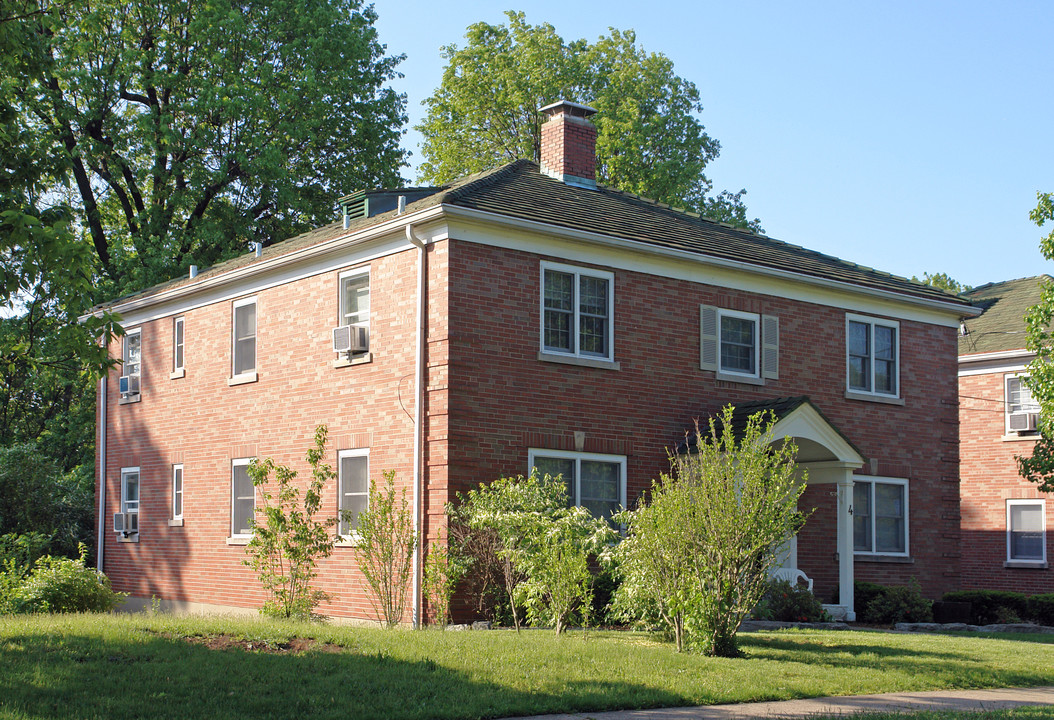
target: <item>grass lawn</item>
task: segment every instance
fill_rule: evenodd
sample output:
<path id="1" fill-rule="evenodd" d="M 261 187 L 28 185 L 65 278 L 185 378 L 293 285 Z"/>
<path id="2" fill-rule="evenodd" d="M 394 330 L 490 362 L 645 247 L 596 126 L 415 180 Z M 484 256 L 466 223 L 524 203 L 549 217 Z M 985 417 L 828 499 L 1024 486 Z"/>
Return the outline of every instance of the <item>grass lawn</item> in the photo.
<path id="1" fill-rule="evenodd" d="M 547 631 L 454 632 L 364 629 L 246 619 L 141 615 L 0 617 L 0 718 L 316 718 L 480 718 L 562 712 L 787 699 L 800 697 L 950 688 L 974 688 L 1054 684 L 1054 638 L 1047 636 L 991 637 L 792 630 L 740 635 L 746 658 L 731 660 L 676 654 L 672 646 L 640 633 L 581 631 L 557 638 Z M 282 649 L 293 638 L 313 638 L 307 649 Z"/>

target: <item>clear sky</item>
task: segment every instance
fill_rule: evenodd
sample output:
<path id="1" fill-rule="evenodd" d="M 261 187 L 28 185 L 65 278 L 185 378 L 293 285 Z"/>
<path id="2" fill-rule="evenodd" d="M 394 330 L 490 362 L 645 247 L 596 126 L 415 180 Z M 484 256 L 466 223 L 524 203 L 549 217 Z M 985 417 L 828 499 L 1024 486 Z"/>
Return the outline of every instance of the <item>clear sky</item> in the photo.
<path id="1" fill-rule="evenodd" d="M 721 142 L 721 157 L 707 169 L 716 190 L 745 188 L 748 210 L 772 237 L 903 276 L 942 271 L 969 285 L 1054 272 L 1038 251 L 1038 239 L 1052 228 L 1039 229 L 1027 219 L 1039 191 L 1054 191 L 1054 93 L 1051 88 L 1054 53 L 1054 2 L 905 2 L 773 2 L 689 0 L 607 1 L 534 0 L 528 6 L 466 1 L 376 0 L 379 36 L 390 54 L 406 54 L 395 88 L 407 95 L 411 126 L 424 118 L 422 102 L 439 84 L 444 67 L 439 48 L 451 42 L 463 46 L 465 28 L 475 22 L 501 23 L 506 9 L 524 10 L 529 24 L 551 23 L 565 40 L 584 38 L 594 41 L 611 27 L 636 30 L 638 45 L 672 58 L 676 73 L 698 85 L 704 110 L 700 118 L 709 134 Z M 414 154 L 404 175 L 416 181 L 420 135 L 411 129 L 403 142 Z"/>

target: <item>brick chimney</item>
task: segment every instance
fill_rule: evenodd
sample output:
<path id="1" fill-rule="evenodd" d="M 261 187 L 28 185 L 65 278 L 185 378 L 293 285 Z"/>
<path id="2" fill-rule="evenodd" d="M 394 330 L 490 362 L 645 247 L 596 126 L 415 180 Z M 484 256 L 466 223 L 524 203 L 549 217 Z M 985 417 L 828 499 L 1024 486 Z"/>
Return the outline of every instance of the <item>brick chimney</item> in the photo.
<path id="1" fill-rule="evenodd" d="M 541 141 L 540 166 L 543 173 L 570 185 L 596 189 L 596 162 L 595 155 L 597 131 L 595 127 L 587 118 L 597 112 L 594 108 L 564 100 L 562 100 L 539 109 L 549 117 L 541 129 Z"/>

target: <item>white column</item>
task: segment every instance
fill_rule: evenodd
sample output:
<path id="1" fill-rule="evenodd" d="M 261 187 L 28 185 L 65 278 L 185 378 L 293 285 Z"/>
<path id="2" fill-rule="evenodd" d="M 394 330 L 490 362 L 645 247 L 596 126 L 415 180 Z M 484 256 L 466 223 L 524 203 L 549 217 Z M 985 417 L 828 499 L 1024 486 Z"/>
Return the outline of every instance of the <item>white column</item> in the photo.
<path id="1" fill-rule="evenodd" d="M 854 590 L 854 529 L 852 513 L 853 491 L 852 471 L 845 468 L 843 477 L 839 479 L 837 487 L 838 513 L 837 545 L 839 562 L 839 604 L 846 607 L 846 621 L 855 621 Z"/>

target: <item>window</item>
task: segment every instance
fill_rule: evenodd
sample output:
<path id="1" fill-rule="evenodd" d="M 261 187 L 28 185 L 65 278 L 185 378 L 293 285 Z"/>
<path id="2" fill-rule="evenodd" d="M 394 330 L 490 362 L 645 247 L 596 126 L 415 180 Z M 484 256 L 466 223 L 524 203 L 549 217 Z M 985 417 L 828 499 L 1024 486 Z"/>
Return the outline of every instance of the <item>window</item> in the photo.
<path id="1" fill-rule="evenodd" d="M 856 479 L 854 483 L 852 511 L 854 530 L 854 550 L 858 553 L 893 555 L 908 555 L 908 484 L 906 480 L 885 478 L 880 480 L 866 480 Z"/>
<path id="2" fill-rule="evenodd" d="M 251 534 L 250 520 L 253 518 L 255 506 L 255 489 L 248 472 L 248 467 L 252 459 L 248 458 L 232 459 L 231 522 L 231 536 L 246 536 Z"/>
<path id="3" fill-rule="evenodd" d="M 368 449 L 342 450 L 338 455 L 339 466 L 338 473 L 340 522 L 338 532 L 341 536 L 355 536 L 357 528 L 358 515 L 368 507 L 369 485 L 368 462 Z"/>
<path id="4" fill-rule="evenodd" d="M 899 397 L 899 326 L 897 322 L 847 315 L 847 385 L 851 392 L 895 397 Z"/>
<path id="5" fill-rule="evenodd" d="M 1007 432 L 1026 433 L 1032 434 L 1037 431 L 1038 417 L 1040 410 L 1038 402 L 1036 402 L 1026 381 L 1027 376 L 1019 375 L 1008 375 L 1005 380 L 1006 418 Z"/>
<path id="6" fill-rule="evenodd" d="M 626 456 L 605 455 L 541 449 L 529 449 L 529 467 L 540 475 L 561 476 L 567 487 L 570 505 L 586 507 L 595 517 L 609 517 L 626 504 Z"/>
<path id="7" fill-rule="evenodd" d="M 368 328 L 370 319 L 370 279 L 368 271 L 357 270 L 342 274 L 340 278 L 340 315 L 339 324 Z"/>
<path id="8" fill-rule="evenodd" d="M 176 317 L 173 322 L 173 374 L 177 374 L 184 370 L 184 317 Z"/>
<path id="9" fill-rule="evenodd" d="M 255 298 L 235 302 L 233 306 L 232 370 L 234 376 L 255 374 L 256 366 L 256 348 L 257 310 Z"/>
<path id="10" fill-rule="evenodd" d="M 172 519 L 177 520 L 182 518 L 183 512 L 183 464 L 174 464 L 172 467 Z"/>
<path id="11" fill-rule="evenodd" d="M 122 353 L 122 376 L 119 381 L 119 388 L 122 399 L 136 398 L 140 395 L 141 381 L 141 329 L 128 330 L 123 338 Z"/>
<path id="12" fill-rule="evenodd" d="M 1023 562 L 1046 563 L 1045 538 L 1045 500 L 1022 500 L 1007 500 L 1006 512 L 1007 516 L 1007 562 Z"/>
<path id="13" fill-rule="evenodd" d="M 138 467 L 132 468 L 123 468 L 121 472 L 121 512 L 138 514 L 139 510 L 140 496 L 140 472 Z"/>
<path id="14" fill-rule="evenodd" d="M 613 325 L 614 273 L 542 262 L 542 352 L 557 353 L 590 359 L 613 361 Z"/>
<path id="15" fill-rule="evenodd" d="M 724 379 L 736 381 L 758 381 L 764 378 L 778 379 L 778 362 L 779 326 L 778 317 L 701 305 L 700 310 L 700 369 L 716 371 Z"/>

